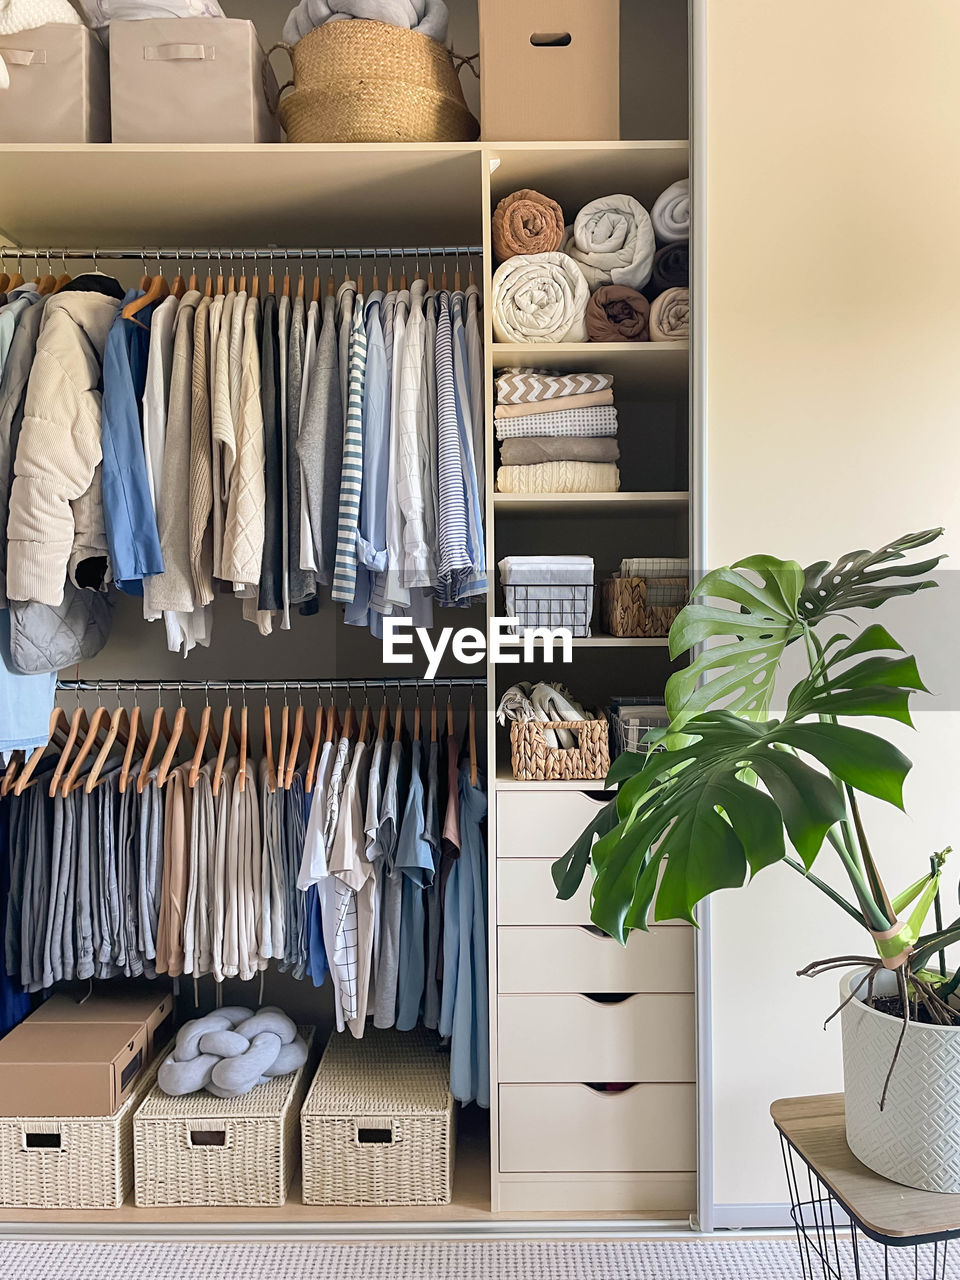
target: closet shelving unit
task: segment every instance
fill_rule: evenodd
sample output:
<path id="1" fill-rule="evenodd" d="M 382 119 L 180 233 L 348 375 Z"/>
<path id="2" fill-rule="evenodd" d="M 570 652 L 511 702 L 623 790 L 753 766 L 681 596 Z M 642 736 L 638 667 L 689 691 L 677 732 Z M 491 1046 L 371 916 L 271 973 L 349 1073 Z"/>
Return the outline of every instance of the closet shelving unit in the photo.
<path id="1" fill-rule="evenodd" d="M 498 198 L 523 185 L 544 189 L 572 211 L 596 196 L 623 190 L 648 206 L 669 183 L 690 172 L 686 126 L 687 0 L 659 0 L 636 7 L 624 0 L 624 130 L 643 134 L 664 123 L 665 141 L 264 146 L 230 145 L 1 146 L 0 241 L 65 248 L 89 244 L 182 245 L 186 260 L 193 245 L 484 244 L 485 335 L 487 611 L 503 612 L 496 563 L 505 553 L 538 550 L 589 551 L 607 571 L 623 555 L 687 553 L 696 487 L 690 471 L 689 414 L 691 354 L 686 344 L 495 345 L 491 325 L 491 212 Z M 610 1005 L 618 1080 L 649 1079 L 642 1092 L 588 1097 L 586 1087 L 538 1076 L 539 1084 L 503 1079 L 499 1063 L 517 1055 L 499 1036 L 517 1022 L 500 1003 L 535 998 L 539 1017 L 553 1000 L 565 1020 L 586 1008 L 582 995 L 517 993 L 513 966 L 519 949 L 548 934 L 565 953 L 617 947 L 591 935 L 584 890 L 569 904 L 555 903 L 544 848 L 559 854 L 607 796 L 598 782 L 519 783 L 510 776 L 509 745 L 494 716 L 500 691 L 513 680 L 555 672 L 585 700 L 604 706 L 614 692 L 656 695 L 670 671 L 666 641 L 595 636 L 576 643 L 570 670 L 522 665 L 487 669 L 490 1002 L 492 1107 L 489 1116 L 471 1107 L 462 1119 L 452 1205 L 421 1208 L 318 1208 L 301 1205 L 296 1183 L 283 1208 L 138 1210 L 131 1200 L 119 1212 L 0 1211 L 0 1237 L 88 1232 L 99 1235 L 274 1236 L 392 1232 L 558 1232 L 608 1229 L 622 1236 L 660 1222 L 683 1223 L 696 1208 L 693 931 L 670 925 L 657 931 L 652 944 L 668 947 L 678 978 L 667 991 L 635 984 L 621 1004 Z M 535 496 L 495 494 L 494 379 L 496 370 L 513 365 L 610 372 L 621 417 L 623 491 L 618 494 Z M 294 632 L 264 641 L 227 619 L 209 654 L 195 653 L 186 667 L 131 610 L 119 610 L 113 639 L 102 656 L 80 671 L 85 678 L 287 679 L 396 674 L 381 663 L 379 646 L 343 626 L 330 603 Z M 558 1101 L 571 1134 L 566 1150 L 518 1169 L 539 1136 L 517 1129 L 518 1118 L 549 1114 Z M 265 45 L 276 37 L 289 2 L 240 3 L 230 13 L 255 19 Z M 451 0 L 456 48 L 476 47 L 475 0 Z M 604 1110 L 615 1119 L 612 1156 L 600 1160 L 587 1148 Z M 669 1046 L 670 1072 L 639 1063 L 643 1044 Z M 482 620 L 438 614 L 439 625 L 482 624 Z M 294 986 L 268 986 L 267 1000 L 288 998 Z M 650 42 L 664 30 L 663 59 Z M 566 1034 L 587 1039 L 575 1021 Z M 647 56 L 646 76 L 633 74 Z"/>

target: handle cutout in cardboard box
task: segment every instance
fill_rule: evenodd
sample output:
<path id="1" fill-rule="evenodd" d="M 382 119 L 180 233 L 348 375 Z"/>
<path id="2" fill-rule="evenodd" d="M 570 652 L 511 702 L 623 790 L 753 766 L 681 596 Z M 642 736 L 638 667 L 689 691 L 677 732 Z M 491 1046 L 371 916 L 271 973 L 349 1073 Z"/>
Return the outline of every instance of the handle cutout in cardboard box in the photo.
<path id="1" fill-rule="evenodd" d="M 555 33 L 545 32 L 534 32 L 530 38 L 530 43 L 535 47 L 568 47 L 572 42 L 572 35 L 568 32 L 559 32 Z"/>

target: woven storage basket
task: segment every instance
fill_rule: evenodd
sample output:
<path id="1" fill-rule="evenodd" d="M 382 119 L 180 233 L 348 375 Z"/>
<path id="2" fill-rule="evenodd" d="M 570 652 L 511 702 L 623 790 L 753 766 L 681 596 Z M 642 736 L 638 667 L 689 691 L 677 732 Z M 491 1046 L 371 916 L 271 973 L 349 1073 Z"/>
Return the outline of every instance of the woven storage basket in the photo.
<path id="1" fill-rule="evenodd" d="M 133 1114 L 153 1085 L 163 1055 L 159 1055 L 125 1104 L 113 1115 L 102 1117 L 52 1118 L 0 1118 L 0 1206 L 9 1208 L 52 1209 L 120 1209 L 134 1184 Z"/>
<path id="2" fill-rule="evenodd" d="M 600 605 L 601 625 L 608 634 L 617 637 L 639 637 L 662 638 L 667 636 L 674 620 L 685 604 L 689 587 L 686 579 L 656 579 L 657 593 L 675 594 L 678 602 L 666 604 L 648 604 L 649 586 L 647 579 L 635 577 L 628 578 L 612 577 L 602 581 L 600 588 Z"/>
<path id="3" fill-rule="evenodd" d="M 309 1062 L 293 1074 L 272 1080 L 235 1099 L 220 1099 L 202 1091 L 182 1097 L 169 1097 L 155 1086 L 138 1109 L 133 1119 L 136 1204 L 140 1207 L 177 1206 L 277 1206 L 285 1203 L 297 1157 L 299 1111 L 309 1078 Z M 300 1032 L 311 1046 L 315 1029 L 301 1026 Z"/>
<path id="4" fill-rule="evenodd" d="M 293 92 L 279 102 L 278 115 L 290 143 L 341 142 L 439 142 L 474 141 L 479 135 L 479 124 L 467 107 L 451 55 L 445 47 L 421 33 L 375 21 L 353 20 L 326 22 L 292 46 L 281 42 L 270 50 L 284 48 L 293 62 L 294 78 L 280 90 L 293 86 Z"/>
<path id="5" fill-rule="evenodd" d="M 521 781 L 534 781 L 604 779 L 609 771 L 610 763 L 608 722 L 602 719 L 593 721 L 552 722 L 528 721 L 513 721 L 510 726 L 511 748 L 511 761 L 514 778 Z M 558 728 L 576 731 L 578 744 L 574 749 L 549 746 L 545 738 L 545 730 Z"/>
<path id="6" fill-rule="evenodd" d="M 412 1205 L 447 1204 L 451 1202 L 455 1146 L 454 1106 L 449 1087 L 449 1057 L 439 1052 L 438 1036 L 422 1028 L 409 1032 L 369 1031 L 361 1041 L 335 1033 L 328 1045 L 301 1114 L 303 1186 L 303 1203 L 317 1205 Z"/>

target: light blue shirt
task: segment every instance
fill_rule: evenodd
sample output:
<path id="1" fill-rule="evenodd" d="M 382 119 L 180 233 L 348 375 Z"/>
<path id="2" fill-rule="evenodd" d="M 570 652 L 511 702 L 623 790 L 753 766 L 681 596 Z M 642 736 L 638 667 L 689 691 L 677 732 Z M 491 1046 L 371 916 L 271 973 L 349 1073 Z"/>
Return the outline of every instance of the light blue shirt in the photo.
<path id="1" fill-rule="evenodd" d="M 10 617 L 8 609 L 0 609 L 0 758 L 18 749 L 29 751 L 48 742 L 50 716 L 53 708 L 56 689 L 56 673 L 36 675 L 22 675 L 13 670 L 11 663 L 10 640 Z"/>

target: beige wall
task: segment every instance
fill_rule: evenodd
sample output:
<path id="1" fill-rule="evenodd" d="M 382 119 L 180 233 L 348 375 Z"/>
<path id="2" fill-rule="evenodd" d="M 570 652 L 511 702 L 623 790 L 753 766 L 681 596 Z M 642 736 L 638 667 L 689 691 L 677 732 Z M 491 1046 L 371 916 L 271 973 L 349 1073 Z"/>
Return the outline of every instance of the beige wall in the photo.
<path id="1" fill-rule="evenodd" d="M 804 563 L 936 524 L 949 526 L 944 550 L 960 553 L 960 179 L 960 76 L 960 5 L 951 0 L 706 0 L 706 115 L 705 266 L 707 564 L 715 565 L 758 550 L 798 558 Z M 773 869 L 742 894 L 723 894 L 715 901 L 713 963 L 715 1106 L 715 1201 L 722 1206 L 782 1203 L 786 1189 L 766 1108 L 778 1096 L 840 1088 L 839 1036 L 820 1027 L 837 1002 L 834 982 L 796 979 L 797 967 L 860 942 L 845 917 L 786 869 Z M 873 810 L 880 852 L 896 889 L 915 877 L 930 851 L 960 840 L 960 803 L 956 785 L 960 720 L 950 653 L 956 653 L 956 593 L 949 583 L 938 602 L 923 602 L 925 624 L 908 637 L 941 694 L 919 721 L 921 736 L 901 735 L 917 767 L 907 787 L 908 816 Z M 887 620 L 903 633 L 905 610 Z"/>

